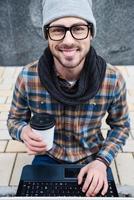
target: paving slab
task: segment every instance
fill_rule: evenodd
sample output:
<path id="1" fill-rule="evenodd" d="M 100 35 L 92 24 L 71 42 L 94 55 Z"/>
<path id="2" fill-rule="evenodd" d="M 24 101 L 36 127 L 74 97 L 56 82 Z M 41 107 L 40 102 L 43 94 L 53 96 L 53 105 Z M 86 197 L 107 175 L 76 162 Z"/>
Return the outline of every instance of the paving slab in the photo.
<path id="1" fill-rule="evenodd" d="M 116 164 L 119 177 L 121 185 L 123 185 L 134 186 L 134 158 L 132 154 L 133 153 L 118 153 L 117 157 L 116 158 Z"/>
<path id="2" fill-rule="evenodd" d="M 7 144 L 7 141 L 1 141 L 0 139 L 0 152 L 4 152 L 6 148 Z"/>
<path id="3" fill-rule="evenodd" d="M 127 101 L 128 103 L 132 103 L 133 105 L 134 101 L 134 97 L 133 99 L 130 93 L 128 93 L 127 97 Z"/>
<path id="4" fill-rule="evenodd" d="M 8 111 L 9 111 L 10 105 L 6 104 L 1 104 L 0 106 L 0 110 L 1 112 Z"/>
<path id="5" fill-rule="evenodd" d="M 0 130 L 3 129 L 7 129 L 7 122 L 2 120 L 0 120 Z"/>
<path id="6" fill-rule="evenodd" d="M 133 76 L 134 78 L 134 67 L 132 66 L 125 66 L 128 74 L 129 76 Z"/>
<path id="7" fill-rule="evenodd" d="M 16 161 L 12 175 L 11 181 L 10 182 L 10 186 L 14 186 L 18 185 L 20 178 L 20 177 L 22 170 L 23 166 L 28 165 L 26 164 L 31 164 L 32 161 L 34 156 L 29 155 L 26 153 L 18 153 Z"/>
<path id="8" fill-rule="evenodd" d="M 134 112 L 134 103 L 129 103 L 128 101 L 128 105 L 129 111 Z"/>
<path id="9" fill-rule="evenodd" d="M 11 140 L 12 139 L 10 135 L 9 134 L 9 133 L 7 129 L 3 130 L 1 128 L 0 133 L 0 140 Z"/>
<path id="10" fill-rule="evenodd" d="M 6 104 L 10 104 L 11 105 L 12 100 L 12 96 L 8 96 L 10 97 L 7 97 Z"/>
<path id="11" fill-rule="evenodd" d="M 134 140 L 127 140 L 125 146 L 123 146 L 123 152 L 131 152 L 129 153 L 134 152 Z"/>
<path id="12" fill-rule="evenodd" d="M 134 140 L 134 129 L 133 130 L 132 128 L 131 133 Z"/>
<path id="13" fill-rule="evenodd" d="M 6 121 L 8 116 L 8 112 L 0 112 L 0 121 Z"/>
<path id="14" fill-rule="evenodd" d="M 0 96 L 0 104 L 2 104 L 6 103 L 7 97 L 4 97 Z"/>
<path id="15" fill-rule="evenodd" d="M 12 95 L 12 90 L 0 90 L 0 96 L 1 96 L 5 97 L 6 95 L 6 97 Z"/>
<path id="16" fill-rule="evenodd" d="M 10 82 L 10 84 L 8 83 L 3 83 L 0 85 L 0 89 L 5 90 L 10 90 L 12 87 L 13 83 Z"/>
<path id="17" fill-rule="evenodd" d="M 0 78 L 3 76 L 4 72 L 5 68 L 4 70 L 4 67 L 0 67 Z"/>
<path id="18" fill-rule="evenodd" d="M 132 97 L 134 97 L 134 90 L 133 89 L 129 89 L 127 90 L 129 95 Z"/>
<path id="19" fill-rule="evenodd" d="M 14 140 L 9 140 L 6 150 L 6 152 L 26 152 L 26 148 L 24 144 L 24 143 Z"/>
<path id="20" fill-rule="evenodd" d="M 8 186 L 9 184 L 10 178 L 12 171 L 13 165 L 15 161 L 15 158 L 16 154 L 14 153 L 0 153 L 0 186 Z"/>
<path id="21" fill-rule="evenodd" d="M 15 68 L 13 67 L 4 67 L 4 71 L 3 75 L 5 79 L 8 78 L 12 78 L 13 77 L 15 72 Z"/>
<path id="22" fill-rule="evenodd" d="M 131 129 L 134 129 L 134 112 L 130 112 L 129 115 L 130 117 Z"/>
<path id="23" fill-rule="evenodd" d="M 126 85 L 128 90 L 133 90 L 134 82 L 134 76 L 129 76 L 129 81 L 126 80 Z M 133 70 L 134 72 L 134 69 Z"/>

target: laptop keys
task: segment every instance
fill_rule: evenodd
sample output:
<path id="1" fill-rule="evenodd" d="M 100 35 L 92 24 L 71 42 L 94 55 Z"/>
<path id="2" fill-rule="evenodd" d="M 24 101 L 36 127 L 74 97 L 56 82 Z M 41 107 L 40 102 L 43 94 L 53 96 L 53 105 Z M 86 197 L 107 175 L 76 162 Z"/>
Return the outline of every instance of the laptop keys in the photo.
<path id="1" fill-rule="evenodd" d="M 80 186 L 76 183 L 78 182 L 23 182 L 23 186 L 20 197 L 21 196 L 82 196 L 80 197 L 85 196 L 85 193 L 82 192 L 82 186 Z M 110 197 L 114 197 L 114 191 L 112 189 L 112 184 L 111 186 L 109 182 L 109 187 L 107 195 L 104 196 Z M 101 197 L 101 194 L 96 195 Z"/>
<path id="2" fill-rule="evenodd" d="M 62 182 L 24 182 L 23 184 L 23 188 L 21 194 L 21 196 L 85 196 L 85 195 L 82 191 L 82 189 L 78 184 L 74 182 L 70 183 Z"/>

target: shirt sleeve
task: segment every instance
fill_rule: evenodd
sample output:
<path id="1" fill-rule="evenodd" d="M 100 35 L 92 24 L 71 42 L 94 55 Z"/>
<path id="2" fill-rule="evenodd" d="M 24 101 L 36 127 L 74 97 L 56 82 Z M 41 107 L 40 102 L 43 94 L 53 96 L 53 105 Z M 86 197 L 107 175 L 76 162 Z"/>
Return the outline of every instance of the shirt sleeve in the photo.
<path id="1" fill-rule="evenodd" d="M 24 70 L 24 68 L 20 73 L 17 79 L 14 90 L 13 95 L 13 97 L 10 109 L 9 114 L 8 113 L 7 125 L 9 133 L 13 139 L 15 139 L 21 141 L 20 135 L 23 127 L 27 125 L 29 121 L 31 114 L 30 110 L 29 110 L 27 97 L 25 85 Z"/>
<path id="2" fill-rule="evenodd" d="M 122 147 L 122 145 L 124 145 L 127 138 L 128 138 L 130 130 L 130 122 L 129 118 L 127 102 L 126 97 L 126 85 L 124 80 L 121 74 L 119 73 L 116 80 L 115 88 L 113 92 L 113 97 L 110 105 L 108 109 L 108 116 L 106 120 L 106 123 L 110 126 L 110 130 L 108 130 L 107 137 L 104 141 L 103 145 L 97 156 L 103 159 L 107 162 L 108 165 L 110 165 L 112 161 L 115 157 L 118 152 Z"/>

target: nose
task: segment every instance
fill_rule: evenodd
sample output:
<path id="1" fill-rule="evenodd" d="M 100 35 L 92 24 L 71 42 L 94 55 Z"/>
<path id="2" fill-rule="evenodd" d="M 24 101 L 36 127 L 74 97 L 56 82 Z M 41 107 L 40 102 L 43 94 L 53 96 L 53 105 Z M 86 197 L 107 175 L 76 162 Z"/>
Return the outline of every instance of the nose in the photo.
<path id="1" fill-rule="evenodd" d="M 70 31 L 68 30 L 67 30 L 63 41 L 69 44 L 73 42 L 74 42 L 74 40 L 73 36 L 72 36 Z"/>

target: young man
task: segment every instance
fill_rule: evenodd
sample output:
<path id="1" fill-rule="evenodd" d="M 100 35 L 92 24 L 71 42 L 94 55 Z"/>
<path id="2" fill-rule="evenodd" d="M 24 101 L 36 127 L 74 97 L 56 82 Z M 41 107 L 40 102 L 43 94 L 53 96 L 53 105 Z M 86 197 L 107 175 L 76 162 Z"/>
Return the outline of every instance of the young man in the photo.
<path id="1" fill-rule="evenodd" d="M 8 119 L 8 124 L 9 132 L 13 139 L 16 139 L 24 142 L 27 148 L 27 153 L 36 155 L 33 164 L 58 163 L 85 163 L 85 167 L 82 168 L 78 176 L 78 183 L 81 184 L 84 176 L 86 173 L 86 178 L 82 189 L 86 196 L 94 196 L 102 189 L 102 194 L 106 193 L 108 187 L 106 170 L 127 138 L 129 133 L 129 125 L 128 110 L 126 100 L 126 90 L 123 78 L 117 69 L 107 64 L 104 59 L 97 55 L 94 49 L 91 45 L 92 38 L 96 35 L 96 23 L 92 11 L 92 0 L 70 0 L 66 1 L 62 0 L 43 0 L 43 29 L 46 39 L 48 39 L 48 48 L 46 48 L 38 63 L 29 67 L 24 67 L 17 80 L 12 103 Z M 49 113 L 54 115 L 56 123 L 53 149 L 46 151 L 47 146 L 37 134 L 33 133 L 29 125 L 30 117 L 35 113 Z M 102 118 L 108 112 L 107 123 L 110 127 L 106 138 L 104 141 L 101 131 Z M 91 158 L 95 159 L 91 162 L 89 162 Z"/>

